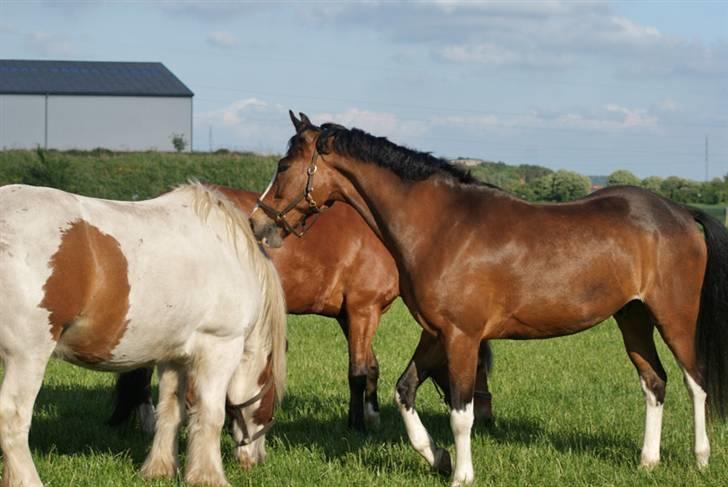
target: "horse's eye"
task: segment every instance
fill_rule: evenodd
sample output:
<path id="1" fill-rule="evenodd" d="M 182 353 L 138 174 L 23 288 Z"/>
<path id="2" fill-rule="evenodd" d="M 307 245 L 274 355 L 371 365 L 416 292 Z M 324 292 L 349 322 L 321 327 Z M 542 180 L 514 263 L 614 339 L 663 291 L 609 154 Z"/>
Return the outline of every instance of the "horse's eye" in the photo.
<path id="1" fill-rule="evenodd" d="M 278 167 L 278 172 L 280 173 L 284 172 L 290 168 L 292 164 L 288 163 L 280 163 Z"/>

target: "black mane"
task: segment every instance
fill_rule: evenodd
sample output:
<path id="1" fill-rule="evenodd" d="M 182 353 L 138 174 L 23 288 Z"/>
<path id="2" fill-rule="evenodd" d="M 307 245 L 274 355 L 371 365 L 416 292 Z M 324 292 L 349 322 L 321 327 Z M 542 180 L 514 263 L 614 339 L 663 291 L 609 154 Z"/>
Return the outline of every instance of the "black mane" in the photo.
<path id="1" fill-rule="evenodd" d="M 376 164 L 391 170 L 403 180 L 408 181 L 420 181 L 437 174 L 448 176 L 459 183 L 486 186 L 496 188 L 496 186 L 477 180 L 470 172 L 454 165 L 445 159 L 436 157 L 429 153 L 416 151 L 393 143 L 385 137 L 378 137 L 356 128 L 348 129 L 340 125 L 327 123 L 320 126 L 321 132 L 317 142 L 317 149 L 319 153 L 325 154 L 329 147 L 340 154 Z"/>

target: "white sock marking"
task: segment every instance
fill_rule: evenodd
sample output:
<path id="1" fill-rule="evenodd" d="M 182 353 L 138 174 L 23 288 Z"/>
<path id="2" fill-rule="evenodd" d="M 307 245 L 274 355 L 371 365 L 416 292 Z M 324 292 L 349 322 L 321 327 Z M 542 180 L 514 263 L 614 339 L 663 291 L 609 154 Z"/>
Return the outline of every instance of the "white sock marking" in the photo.
<path id="1" fill-rule="evenodd" d="M 660 447 L 663 407 L 663 404 L 659 404 L 655 395 L 648 389 L 644 380 L 640 377 L 640 383 L 644 392 L 646 405 L 645 428 L 644 441 L 641 456 L 641 465 L 648 468 L 651 468 L 659 464 L 660 456 Z"/>

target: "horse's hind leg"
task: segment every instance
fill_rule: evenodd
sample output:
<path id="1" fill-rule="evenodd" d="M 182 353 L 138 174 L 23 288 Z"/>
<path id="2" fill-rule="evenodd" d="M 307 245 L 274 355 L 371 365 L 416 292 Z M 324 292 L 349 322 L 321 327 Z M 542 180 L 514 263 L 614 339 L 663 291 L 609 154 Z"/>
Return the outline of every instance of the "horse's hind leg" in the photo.
<path id="1" fill-rule="evenodd" d="M 161 363 L 156 367 L 159 378 L 159 400 L 156 412 L 157 417 L 152 447 L 141 469 L 141 475 L 145 478 L 173 478 L 176 474 L 178 467 L 178 429 L 185 415 L 186 373 L 181 365 L 170 363 Z"/>
<path id="2" fill-rule="evenodd" d="M 637 370 L 645 397 L 646 411 L 644 441 L 641 454 L 641 465 L 647 468 L 651 468 L 659 464 L 660 454 L 660 444 L 663 408 L 667 377 L 665 370 L 660 362 L 653 338 L 654 323 L 652 317 L 644 304 L 637 301 L 632 301 L 615 314 L 615 318 L 620 328 L 628 355 Z"/>
<path id="3" fill-rule="evenodd" d="M 352 303 L 347 303 L 346 310 L 338 320 L 347 338 L 349 349 L 349 369 L 348 374 L 350 393 L 350 400 L 348 422 L 349 427 L 362 431 L 365 429 L 365 424 L 376 427 L 379 417 L 378 403 L 376 397 L 376 381 L 378 377 L 378 367 L 372 372 L 369 367 L 372 362 L 376 363 L 372 348 L 372 341 L 379 323 L 381 311 L 377 306 L 358 306 Z M 371 389 L 372 378 L 374 382 L 373 395 L 367 394 Z M 365 405 L 365 397 L 369 398 Z M 372 376 L 370 372 L 377 375 Z"/>
<path id="4" fill-rule="evenodd" d="M 380 425 L 380 411 L 378 399 L 378 390 L 379 366 L 377 358 L 371 345 L 370 346 L 370 352 L 368 356 L 367 385 L 364 400 L 364 420 L 367 427 L 377 429 Z"/>
<path id="5" fill-rule="evenodd" d="M 17 354 L 4 358 L 5 371 L 0 391 L 0 442 L 4 459 L 2 486 L 41 486 L 42 484 L 34 465 L 28 445 L 28 437 L 34 403 L 42 383 L 45 369 L 50 353 L 40 354 L 33 351 L 24 356 Z"/>
<path id="6" fill-rule="evenodd" d="M 694 451 L 698 466 L 702 468 L 708 465 L 710 454 L 710 446 L 706 429 L 706 393 L 697 361 L 695 339 L 696 339 L 697 305 L 699 297 L 695 296 L 692 301 L 692 307 L 684 303 L 664 302 L 662 306 L 655 307 L 655 311 L 659 324 L 658 329 L 663 339 L 670 349 L 683 371 L 685 384 L 693 403 L 694 421 Z"/>

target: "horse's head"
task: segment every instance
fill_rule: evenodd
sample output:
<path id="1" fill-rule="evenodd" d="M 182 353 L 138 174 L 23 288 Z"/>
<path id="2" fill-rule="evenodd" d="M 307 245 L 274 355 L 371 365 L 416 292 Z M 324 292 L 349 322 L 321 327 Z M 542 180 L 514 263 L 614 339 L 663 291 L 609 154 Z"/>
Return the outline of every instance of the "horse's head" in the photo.
<path id="1" fill-rule="evenodd" d="M 251 355 L 246 352 L 247 357 L 243 360 L 234 375 L 229 386 L 226 409 L 228 414 L 232 419 L 232 430 L 233 438 L 237 445 L 235 455 L 242 466 L 247 469 L 266 460 L 265 441 L 266 432 L 274 425 L 274 412 L 278 398 L 277 394 L 271 354 L 266 357 L 261 354 Z"/>
<path id="2" fill-rule="evenodd" d="M 291 232 L 300 237 L 313 223 L 316 217 L 308 218 L 323 211 L 335 198 L 337 174 L 331 167 L 324 156 L 328 153 L 327 140 L 332 128 L 339 127 L 330 124 L 320 127 L 313 125 L 305 114 L 300 113 L 300 121 L 291 111 L 289 113 L 297 134 L 290 139 L 287 154 L 279 161 L 277 169 L 267 190 L 261 196 L 256 207 L 251 214 L 251 223 L 256 237 L 271 247 L 280 247 L 283 238 Z"/>

